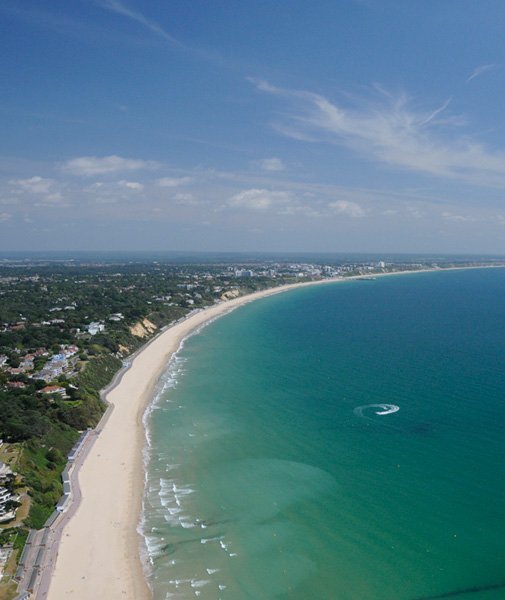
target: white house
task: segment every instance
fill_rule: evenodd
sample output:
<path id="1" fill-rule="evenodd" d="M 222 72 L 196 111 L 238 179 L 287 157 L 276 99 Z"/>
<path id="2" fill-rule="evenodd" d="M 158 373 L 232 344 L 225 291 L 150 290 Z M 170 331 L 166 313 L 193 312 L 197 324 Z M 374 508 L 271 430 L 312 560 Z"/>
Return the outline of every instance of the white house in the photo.
<path id="1" fill-rule="evenodd" d="M 91 322 L 88 326 L 88 333 L 91 335 L 95 335 L 100 332 L 104 331 L 105 327 L 106 326 L 102 323 L 98 322 Z"/>

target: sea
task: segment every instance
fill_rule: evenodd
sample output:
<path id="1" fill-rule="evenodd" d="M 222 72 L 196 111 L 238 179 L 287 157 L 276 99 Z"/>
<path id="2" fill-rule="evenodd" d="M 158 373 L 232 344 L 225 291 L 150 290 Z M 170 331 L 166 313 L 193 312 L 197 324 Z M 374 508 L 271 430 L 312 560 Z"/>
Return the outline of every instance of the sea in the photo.
<path id="1" fill-rule="evenodd" d="M 214 600 L 433 600 L 438 599 L 501 600 L 505 599 L 505 268 L 429 272 L 326 284 L 297 289 L 249 303 L 215 320 L 187 339 L 168 366 L 144 419 L 147 433 L 144 507 L 141 528 L 145 541 L 145 559 L 155 600 L 196 598 Z"/>

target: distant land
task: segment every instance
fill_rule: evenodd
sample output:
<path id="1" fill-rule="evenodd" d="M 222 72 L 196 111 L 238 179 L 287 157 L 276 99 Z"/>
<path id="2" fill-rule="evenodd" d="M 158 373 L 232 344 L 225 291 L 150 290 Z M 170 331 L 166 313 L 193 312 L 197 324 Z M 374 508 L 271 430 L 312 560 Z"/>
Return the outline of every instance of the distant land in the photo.
<path id="1" fill-rule="evenodd" d="M 226 263 L 296 262 L 342 264 L 354 263 L 361 264 L 384 261 L 396 264 L 404 263 L 441 264 L 479 263 L 494 264 L 505 260 L 505 255 L 495 254 L 391 253 L 369 253 L 273 252 L 217 252 L 167 251 L 62 251 L 0 251 L 0 264 L 54 262 L 94 263 L 99 264 L 133 262 L 147 263 L 157 261 L 172 263 Z"/>

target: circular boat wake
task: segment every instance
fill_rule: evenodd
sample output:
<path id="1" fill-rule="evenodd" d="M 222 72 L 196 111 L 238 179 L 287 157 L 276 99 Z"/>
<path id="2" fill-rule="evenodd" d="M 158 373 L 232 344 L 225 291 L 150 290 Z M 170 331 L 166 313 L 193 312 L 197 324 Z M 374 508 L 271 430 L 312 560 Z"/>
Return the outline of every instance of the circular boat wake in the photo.
<path id="1" fill-rule="evenodd" d="M 392 404 L 369 404 L 367 405 L 359 406 L 354 409 L 354 414 L 360 417 L 366 418 L 365 411 L 368 411 L 370 409 L 374 409 L 373 412 L 377 415 L 382 416 L 394 413 L 399 411 L 400 407 L 396 405 Z"/>

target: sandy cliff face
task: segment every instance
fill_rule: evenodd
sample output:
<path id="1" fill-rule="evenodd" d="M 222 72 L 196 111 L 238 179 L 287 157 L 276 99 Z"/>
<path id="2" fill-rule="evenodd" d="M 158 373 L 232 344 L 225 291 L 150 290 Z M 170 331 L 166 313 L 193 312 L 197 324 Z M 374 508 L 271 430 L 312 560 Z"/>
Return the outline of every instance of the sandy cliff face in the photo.
<path id="1" fill-rule="evenodd" d="M 130 328 L 130 332 L 137 337 L 143 338 L 147 337 L 154 332 L 158 328 L 151 322 L 146 318 L 138 322 Z"/>
<path id="2" fill-rule="evenodd" d="M 229 300 L 235 298 L 237 298 L 240 294 L 239 290 L 229 290 L 221 295 L 221 299 L 224 300 Z"/>

